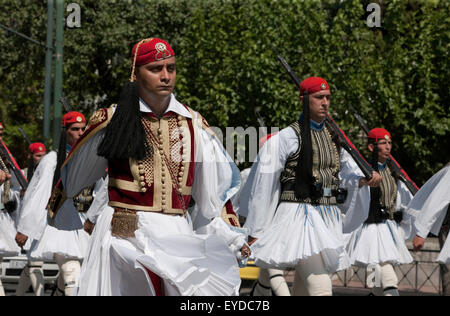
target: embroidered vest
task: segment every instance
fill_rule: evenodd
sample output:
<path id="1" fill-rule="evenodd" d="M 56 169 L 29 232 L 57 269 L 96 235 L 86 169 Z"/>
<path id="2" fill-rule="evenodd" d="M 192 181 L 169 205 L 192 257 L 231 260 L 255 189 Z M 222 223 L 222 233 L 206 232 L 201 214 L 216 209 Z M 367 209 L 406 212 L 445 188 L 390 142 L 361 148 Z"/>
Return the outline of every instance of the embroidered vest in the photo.
<path id="1" fill-rule="evenodd" d="M 395 206 L 397 195 L 397 181 L 388 166 L 384 169 L 379 171 L 380 175 L 382 176 L 382 180 L 379 189 L 379 204 L 380 208 L 377 206 L 373 205 L 372 200 L 370 203 L 370 207 L 368 217 L 364 224 L 376 224 L 383 223 L 387 220 L 394 220 Z M 371 188 L 371 193 L 376 189 Z M 374 198 L 373 196 L 370 198 Z"/>
<path id="2" fill-rule="evenodd" d="M 338 174 L 340 166 L 339 157 L 339 149 L 332 139 L 331 135 L 326 126 L 320 130 L 311 129 L 311 135 L 313 154 L 313 176 L 315 180 L 314 184 L 321 183 L 323 188 L 327 188 L 334 190 L 339 189 L 339 183 Z M 285 202 L 308 203 L 312 203 L 312 198 L 300 199 L 295 196 L 295 173 L 301 149 L 301 128 L 298 120 L 289 126 L 294 129 L 298 138 L 299 145 L 297 150 L 293 155 L 289 157 L 281 174 L 280 179 L 282 190 L 280 201 Z M 318 200 L 314 201 L 315 204 L 322 204 L 326 205 L 337 204 L 336 197 L 332 196 L 328 197 L 323 196 Z"/>
<path id="3" fill-rule="evenodd" d="M 215 136 L 205 119 L 199 114 L 185 106 L 195 120 L 186 117 L 180 116 L 173 112 L 168 112 L 160 119 L 150 113 L 144 114 L 142 120 L 146 136 L 146 144 L 149 153 L 141 162 L 132 159 L 124 160 L 112 160 L 108 161 L 109 184 L 108 189 L 110 205 L 116 209 L 112 220 L 113 234 L 123 237 L 133 237 L 137 226 L 137 220 L 136 211 L 149 211 L 175 215 L 183 215 L 190 203 L 195 169 L 195 146 L 197 142 L 199 128 Z M 74 147 L 63 165 L 67 164 L 76 152 L 90 139 L 109 124 L 112 118 L 116 104 L 110 107 L 98 110 L 91 117 L 86 131 Z M 48 206 L 49 216 L 53 219 L 65 200 L 67 199 L 60 180 L 53 192 Z M 239 227 L 239 222 L 230 201 L 227 201 L 222 211 L 222 217 L 227 224 Z"/>
<path id="4" fill-rule="evenodd" d="M 189 204 L 194 180 L 195 158 L 195 134 L 192 119 L 171 112 L 167 112 L 160 120 L 152 113 L 144 114 L 142 120 L 146 137 L 146 144 L 149 153 L 143 160 L 137 161 L 133 159 L 125 160 L 113 160 L 108 162 L 109 184 L 109 206 L 139 211 L 161 212 L 167 214 L 178 214 L 183 215 Z"/>
<path id="5" fill-rule="evenodd" d="M 393 177 L 392 173 L 388 167 L 384 169 L 379 171 L 381 176 L 382 176 L 382 180 L 380 186 L 381 191 L 380 198 L 380 202 L 382 209 L 389 213 L 389 218 L 393 220 L 393 215 L 395 211 L 395 206 L 397 195 L 397 180 Z"/>

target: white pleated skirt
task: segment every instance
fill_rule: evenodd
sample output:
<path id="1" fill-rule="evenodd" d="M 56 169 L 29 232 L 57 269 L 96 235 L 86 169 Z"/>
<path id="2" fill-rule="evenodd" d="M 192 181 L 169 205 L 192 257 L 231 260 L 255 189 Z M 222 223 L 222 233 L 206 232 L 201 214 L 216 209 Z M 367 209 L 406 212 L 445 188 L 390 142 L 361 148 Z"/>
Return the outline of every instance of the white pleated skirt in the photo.
<path id="1" fill-rule="evenodd" d="M 54 253 L 69 259 L 83 260 L 88 247 L 89 235 L 84 231 L 83 226 L 86 219 L 86 215 L 75 210 L 72 200 L 66 200 L 54 219 L 54 226 L 47 225 L 40 239 L 32 245 L 28 255 L 31 260 L 54 260 Z"/>
<path id="2" fill-rule="evenodd" d="M 18 246 L 15 241 L 16 233 L 17 233 L 14 222 L 10 215 L 4 211 L 0 211 L 0 257 L 4 257 L 15 256 L 19 254 L 21 250 Z"/>
<path id="3" fill-rule="evenodd" d="M 103 210 L 98 217 L 95 227 L 88 245 L 88 248 L 81 269 L 78 291 L 78 296 L 111 296 L 110 258 L 109 251 L 111 240 L 111 222 L 114 211 L 111 207 L 107 206 Z"/>
<path id="4" fill-rule="evenodd" d="M 437 259 L 437 262 L 444 264 L 450 264 L 450 238 L 447 238 L 447 239 Z"/>
<path id="5" fill-rule="evenodd" d="M 409 264 L 414 260 L 409 252 L 405 243 L 404 235 L 400 226 L 394 221 L 388 219 L 385 223 L 375 224 L 364 224 L 349 236 L 347 245 L 347 249 L 352 265 L 361 266 L 366 266 L 372 264 L 376 264 L 389 263 L 393 265 Z"/>
<path id="6" fill-rule="evenodd" d="M 88 253 L 83 264 L 78 295 L 125 296 L 133 296 L 156 295 L 155 290 L 146 269 L 151 271 L 162 279 L 166 295 L 173 295 L 186 296 L 190 295 L 209 296 L 223 296 L 238 295 L 241 281 L 237 259 L 222 239 L 214 235 L 199 235 L 194 233 L 191 227 L 184 217 L 167 215 L 151 212 L 138 212 L 138 229 L 135 233 L 135 238 L 122 239 L 111 236 L 111 220 L 113 212 L 109 206 L 99 218 L 91 240 Z"/>
<path id="7" fill-rule="evenodd" d="M 345 250 L 345 243 L 342 223 L 343 217 L 338 206 L 334 205 L 327 206 L 321 205 L 315 206 L 308 204 L 289 203 L 284 202 L 280 204 L 270 225 L 264 232 L 262 236 L 253 244 L 251 248 L 255 258 L 255 264 L 264 268 L 275 268 L 279 269 L 294 268 L 299 262 L 317 254 L 321 254 L 326 268 L 329 273 L 347 269 L 350 265 L 349 258 Z"/>

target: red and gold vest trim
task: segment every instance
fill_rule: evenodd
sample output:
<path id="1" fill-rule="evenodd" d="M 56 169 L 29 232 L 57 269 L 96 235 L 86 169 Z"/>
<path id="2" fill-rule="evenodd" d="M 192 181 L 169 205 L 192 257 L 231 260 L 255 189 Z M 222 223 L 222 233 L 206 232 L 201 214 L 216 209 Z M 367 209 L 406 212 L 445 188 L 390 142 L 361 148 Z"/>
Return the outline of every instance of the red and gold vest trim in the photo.
<path id="1" fill-rule="evenodd" d="M 108 171 L 109 175 L 109 206 L 139 211 L 145 211 L 160 212 L 168 214 L 184 214 L 190 201 L 194 179 L 196 134 L 192 119 L 169 111 L 160 119 L 151 113 L 143 113 L 142 121 L 151 155 L 146 156 L 143 160 L 138 161 L 134 159 L 109 161 Z M 192 110 L 186 107 L 192 114 Z"/>

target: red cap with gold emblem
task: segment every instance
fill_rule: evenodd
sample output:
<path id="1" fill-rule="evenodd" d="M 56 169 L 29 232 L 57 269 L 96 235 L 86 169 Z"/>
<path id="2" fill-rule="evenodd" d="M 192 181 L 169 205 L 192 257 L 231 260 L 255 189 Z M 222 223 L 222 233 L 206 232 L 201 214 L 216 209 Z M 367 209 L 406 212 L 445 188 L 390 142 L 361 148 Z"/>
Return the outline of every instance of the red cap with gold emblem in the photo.
<path id="1" fill-rule="evenodd" d="M 375 140 L 373 141 L 378 142 L 378 140 L 384 139 L 387 140 L 391 140 L 391 135 L 386 129 L 380 128 L 375 128 L 368 132 L 368 138 L 371 140 Z"/>
<path id="2" fill-rule="evenodd" d="M 32 143 L 29 147 L 30 152 L 33 154 L 40 153 L 44 153 L 46 152 L 46 148 L 44 144 L 40 143 Z"/>
<path id="3" fill-rule="evenodd" d="M 306 91 L 309 95 L 310 94 L 323 90 L 329 90 L 330 88 L 326 80 L 322 78 L 318 77 L 309 77 L 301 82 L 300 87 L 300 94 L 302 94 Z"/>
<path id="4" fill-rule="evenodd" d="M 71 124 L 78 123 L 86 123 L 86 120 L 83 114 L 78 112 L 72 111 L 74 112 L 69 112 L 64 115 L 63 118 L 63 126 L 66 127 Z"/>
<path id="5" fill-rule="evenodd" d="M 135 66 L 139 66 L 171 57 L 175 56 L 174 52 L 170 45 L 165 41 L 159 38 L 150 38 L 141 41 L 135 44 L 132 50 L 132 60 Z"/>

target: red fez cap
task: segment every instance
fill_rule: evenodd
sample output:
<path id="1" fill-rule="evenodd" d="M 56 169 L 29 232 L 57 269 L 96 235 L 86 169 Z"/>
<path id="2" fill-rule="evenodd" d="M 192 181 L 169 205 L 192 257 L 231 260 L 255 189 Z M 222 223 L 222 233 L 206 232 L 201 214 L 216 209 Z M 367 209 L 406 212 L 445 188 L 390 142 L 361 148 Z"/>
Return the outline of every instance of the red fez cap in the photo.
<path id="1" fill-rule="evenodd" d="M 376 142 L 381 139 L 384 139 L 389 140 L 392 138 L 390 133 L 385 129 L 381 128 L 373 128 L 368 134 L 369 139 L 373 139 Z"/>
<path id="2" fill-rule="evenodd" d="M 0 124 L 0 129 L 3 130 L 4 128 L 3 124 L 2 123 L 1 121 Z"/>
<path id="3" fill-rule="evenodd" d="M 270 139 L 270 138 L 276 134 L 277 133 L 272 133 L 274 134 L 269 134 L 266 136 L 260 138 L 259 142 L 259 146 L 260 148 L 264 145 L 266 141 Z"/>
<path id="4" fill-rule="evenodd" d="M 303 80 L 300 85 L 300 94 L 302 94 L 306 91 L 310 94 L 323 90 L 327 90 L 330 89 L 328 84 L 326 80 L 322 78 L 318 77 L 310 77 L 308 78 Z"/>
<path id="5" fill-rule="evenodd" d="M 44 153 L 46 152 L 46 148 L 44 144 L 40 143 L 32 143 L 29 147 L 30 152 L 34 154 L 44 152 Z"/>
<path id="6" fill-rule="evenodd" d="M 132 61 L 135 66 L 139 66 L 147 64 L 153 62 L 165 59 L 176 55 L 170 45 L 165 41 L 159 38 L 150 38 L 141 41 L 135 44 L 132 50 Z"/>
<path id="7" fill-rule="evenodd" d="M 64 115 L 63 118 L 63 126 L 67 127 L 69 125 L 75 123 L 86 123 L 86 119 L 85 119 L 84 115 L 78 112 L 72 111 L 74 112 L 69 112 Z"/>

